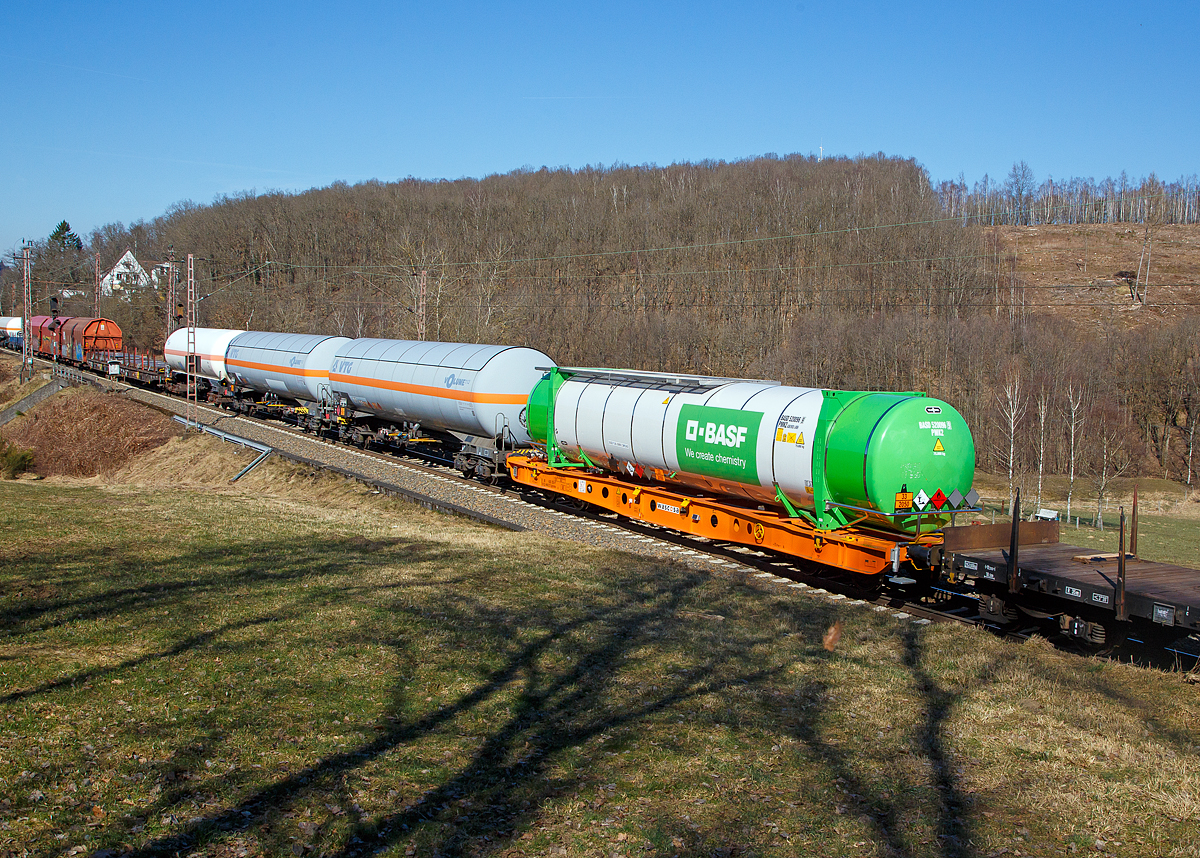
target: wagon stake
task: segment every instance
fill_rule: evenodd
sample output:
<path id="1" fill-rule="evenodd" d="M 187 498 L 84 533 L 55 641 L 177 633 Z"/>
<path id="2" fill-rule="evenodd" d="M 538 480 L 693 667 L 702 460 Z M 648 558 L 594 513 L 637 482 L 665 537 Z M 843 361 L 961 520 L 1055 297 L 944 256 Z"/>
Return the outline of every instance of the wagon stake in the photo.
<path id="1" fill-rule="evenodd" d="M 1118 577 L 1115 602 L 1116 616 L 1117 621 L 1128 621 L 1128 613 L 1126 599 L 1126 567 L 1125 528 L 1126 524 L 1124 508 L 1120 507 L 1120 531 L 1118 561 Z"/>
<path id="2" fill-rule="evenodd" d="M 1018 563 L 1020 516 L 1020 487 L 1016 491 L 1015 501 L 1011 510 L 1012 518 L 1012 527 L 1010 540 L 1008 578 L 1009 593 L 1018 593 L 1020 589 Z"/>
<path id="3" fill-rule="evenodd" d="M 1129 552 L 1135 559 L 1138 555 L 1137 548 L 1138 524 L 1138 488 L 1135 483 L 1132 506 L 1130 528 L 1130 539 Z"/>

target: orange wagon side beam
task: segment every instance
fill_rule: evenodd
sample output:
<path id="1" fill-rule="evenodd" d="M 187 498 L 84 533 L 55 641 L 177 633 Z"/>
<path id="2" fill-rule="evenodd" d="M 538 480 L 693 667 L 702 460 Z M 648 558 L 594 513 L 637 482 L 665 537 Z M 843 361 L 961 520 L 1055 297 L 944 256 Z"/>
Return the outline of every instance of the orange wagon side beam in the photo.
<path id="1" fill-rule="evenodd" d="M 905 536 L 851 528 L 835 531 L 819 531 L 802 519 L 790 518 L 781 510 L 749 508 L 715 498 L 690 495 L 663 486 L 629 483 L 612 474 L 595 475 L 575 469 L 552 468 L 543 460 L 512 454 L 506 461 L 512 482 L 575 499 L 621 515 L 697 536 L 764 549 L 864 575 L 877 575 L 888 571 L 907 559 L 907 546 L 914 542 Z M 925 536 L 916 542 L 929 545 L 937 539 Z"/>

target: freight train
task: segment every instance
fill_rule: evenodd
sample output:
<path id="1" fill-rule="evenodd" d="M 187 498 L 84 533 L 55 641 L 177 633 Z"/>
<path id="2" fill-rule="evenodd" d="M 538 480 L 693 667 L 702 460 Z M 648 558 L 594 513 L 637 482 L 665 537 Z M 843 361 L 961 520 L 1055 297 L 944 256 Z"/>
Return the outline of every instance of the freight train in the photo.
<path id="1" fill-rule="evenodd" d="M 241 410 L 260 409 L 265 395 L 319 433 L 332 429 L 351 442 L 412 446 L 435 443 L 452 446 L 456 468 L 487 478 L 511 471 L 509 456 L 533 443 L 546 450 L 547 468 L 582 467 L 729 499 L 733 503 L 778 508 L 823 530 L 836 530 L 853 521 L 907 533 L 934 528 L 970 506 L 975 447 L 965 421 L 950 404 L 916 393 L 893 394 L 820 390 L 755 381 L 610 370 L 558 368 L 547 354 L 527 348 L 206 329 L 196 329 L 192 351 L 195 370 L 213 386 L 214 398 Z M 186 329 L 172 333 L 165 347 L 166 361 L 176 373 L 186 370 Z"/>
<path id="2" fill-rule="evenodd" d="M 175 331 L 166 342 L 164 361 L 103 348 L 97 319 L 45 335 L 46 321 L 34 319 L 40 352 L 132 380 L 182 392 L 189 368 L 208 402 L 235 411 L 280 417 L 327 438 L 381 450 L 411 450 L 444 460 L 465 474 L 630 519 L 753 551 L 780 554 L 877 586 L 892 586 L 933 596 L 973 584 L 983 618 L 996 624 L 1041 621 L 1095 645 L 1133 630 L 1172 638 L 1200 632 L 1200 571 L 1137 559 L 1136 551 L 1102 554 L 1059 543 L 1058 522 L 955 527 L 957 517 L 978 511 L 979 495 L 972 489 L 975 449 L 966 421 L 950 404 L 923 394 L 812 389 L 754 380 L 560 366 L 539 349 L 198 328 Z"/>
<path id="3" fill-rule="evenodd" d="M 1099 554 L 1059 543 L 1058 522 L 956 527 L 956 516 L 977 512 L 979 497 L 972 487 L 976 449 L 967 423 L 951 404 L 922 394 L 812 389 L 751 380 L 607 369 L 561 367 L 537 349 L 205 329 L 194 329 L 192 346 L 184 329 L 169 337 L 165 351 L 172 373 L 187 370 L 188 353 L 216 403 L 240 410 L 279 413 L 314 431 L 365 447 L 440 450 L 461 472 L 487 480 L 505 478 L 517 487 L 698 537 L 780 554 L 866 580 L 933 593 L 971 582 L 983 617 L 999 625 L 1033 620 L 1054 623 L 1063 633 L 1096 645 L 1124 636 L 1132 627 L 1171 639 L 1200 631 L 1200 572 L 1126 555 Z"/>
<path id="4" fill-rule="evenodd" d="M 24 338 L 23 317 L 0 317 L 0 345 L 14 350 L 21 350 Z"/>

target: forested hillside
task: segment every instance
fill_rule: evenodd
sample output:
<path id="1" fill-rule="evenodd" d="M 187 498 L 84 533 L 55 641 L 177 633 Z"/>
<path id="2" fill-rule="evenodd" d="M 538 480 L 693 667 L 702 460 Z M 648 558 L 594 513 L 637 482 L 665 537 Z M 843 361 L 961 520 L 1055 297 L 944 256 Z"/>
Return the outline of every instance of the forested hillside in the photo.
<path id="1" fill-rule="evenodd" d="M 195 257 L 200 325 L 407 338 L 416 336 L 419 285 L 424 271 L 428 339 L 526 344 L 542 348 L 563 364 L 620 366 L 772 379 L 812 386 L 926 390 L 955 404 L 973 425 L 982 467 L 1017 477 L 1039 470 L 1095 475 L 1096 487 L 1115 473 L 1147 473 L 1191 481 L 1194 411 L 1200 403 L 1198 324 L 1188 313 L 1145 326 L 1095 327 L 1040 315 L 991 223 L 1021 223 L 1046 217 L 1191 222 L 1196 210 L 1193 185 L 1036 184 L 1016 166 L 1002 190 L 933 183 L 915 161 L 877 156 L 853 158 L 764 157 L 743 162 L 523 171 L 476 180 L 341 184 L 297 194 L 248 194 L 204 205 L 182 204 L 153 221 L 99 229 L 84 246 L 51 239 L 35 247 L 35 298 L 77 288 L 90 296 L 95 254 L 107 268 L 128 248 L 143 262 Z M 142 346 L 162 345 L 168 309 L 161 286 L 105 301 L 103 308 Z M 79 297 L 67 312 L 91 313 L 91 297 Z M 3 291 L 7 307 L 14 271 L 8 271 Z"/>

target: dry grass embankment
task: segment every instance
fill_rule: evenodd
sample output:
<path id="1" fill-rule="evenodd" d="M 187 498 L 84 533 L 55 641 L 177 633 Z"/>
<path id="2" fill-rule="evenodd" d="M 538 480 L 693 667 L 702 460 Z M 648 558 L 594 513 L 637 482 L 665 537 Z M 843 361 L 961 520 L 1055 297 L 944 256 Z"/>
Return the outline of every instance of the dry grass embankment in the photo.
<path id="1" fill-rule="evenodd" d="M 861 856 L 1070 855 L 1196 856 L 1200 805 L 1200 696 L 1177 675 L 1070 656 L 1036 641 L 1022 647 L 955 626 L 918 627 L 873 610 L 779 588 L 768 591 L 685 566 L 497 530 L 378 498 L 348 483 L 270 461 L 232 488 L 223 483 L 249 459 L 207 438 L 172 441 L 121 471 L 118 485 L 62 480 L 0 484 L 0 617 L 0 854 L 348 855 Z M 830 652 L 822 638 L 840 620 L 842 636 Z"/>
<path id="2" fill-rule="evenodd" d="M 101 393 L 89 388 L 64 390 L 0 429 L 4 438 L 34 452 L 34 471 L 42 476 L 90 477 L 115 473 L 139 455 L 160 446 L 169 439 L 182 433 L 182 428 L 164 415 L 114 394 Z"/>
<path id="3" fill-rule="evenodd" d="M 20 378 L 20 358 L 9 353 L 0 352 L 0 410 L 5 409 L 38 390 L 50 381 L 50 375 L 45 372 L 38 372 L 33 377 L 22 384 Z"/>

